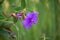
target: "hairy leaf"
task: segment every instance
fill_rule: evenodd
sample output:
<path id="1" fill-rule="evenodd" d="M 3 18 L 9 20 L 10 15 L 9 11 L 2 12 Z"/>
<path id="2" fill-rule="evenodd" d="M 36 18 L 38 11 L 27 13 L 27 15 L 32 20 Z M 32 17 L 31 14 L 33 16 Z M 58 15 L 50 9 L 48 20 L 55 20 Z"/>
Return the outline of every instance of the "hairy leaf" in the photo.
<path id="1" fill-rule="evenodd" d="M 11 21 L 10 21 L 0 21 L 0 27 L 9 28 L 14 25 L 13 24 Z"/>
<path id="2" fill-rule="evenodd" d="M 8 32 L 6 30 L 2 29 L 1 31 L 0 29 L 0 35 L 5 37 L 6 38 L 10 37 L 10 36 Z"/>

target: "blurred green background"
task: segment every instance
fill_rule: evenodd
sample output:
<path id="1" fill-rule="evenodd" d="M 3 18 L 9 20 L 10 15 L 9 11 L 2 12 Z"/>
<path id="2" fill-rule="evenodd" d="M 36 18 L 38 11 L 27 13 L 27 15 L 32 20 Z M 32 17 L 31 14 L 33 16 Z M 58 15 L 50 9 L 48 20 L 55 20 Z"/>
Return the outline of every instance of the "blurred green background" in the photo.
<path id="1" fill-rule="evenodd" d="M 20 29 L 17 31 L 17 29 L 13 26 L 12 25 L 11 29 L 14 33 L 16 36 L 16 38 L 15 39 L 9 38 L 6 36 L 6 38 L 0 36 L 0 40 L 60 40 L 60 0 L 0 0 L 0 20 L 2 20 L 8 19 L 9 21 L 13 21 L 13 18 L 8 18 L 9 17 L 10 13 L 13 13 L 11 12 L 15 13 L 19 12 L 24 9 L 26 9 L 26 12 L 33 11 L 38 11 L 39 13 L 38 18 L 38 22 L 35 26 L 34 24 L 30 30 L 25 29 L 22 24 L 21 21 L 23 20 L 18 20 L 16 24 L 15 22 L 16 26 Z M 7 16 L 3 16 L 2 12 L 3 14 L 3 11 L 6 15 Z M 16 20 L 15 18 L 14 20 Z M 9 39 L 6 39 L 7 38 Z"/>

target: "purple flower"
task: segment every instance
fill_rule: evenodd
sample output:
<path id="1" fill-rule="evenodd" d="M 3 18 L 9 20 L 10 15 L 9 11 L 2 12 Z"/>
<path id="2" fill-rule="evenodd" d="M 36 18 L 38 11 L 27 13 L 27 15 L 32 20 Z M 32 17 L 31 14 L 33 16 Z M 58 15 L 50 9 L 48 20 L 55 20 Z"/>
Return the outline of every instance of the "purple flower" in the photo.
<path id="1" fill-rule="evenodd" d="M 28 29 L 30 29 L 31 28 L 33 24 L 37 24 L 38 20 L 38 14 L 40 13 L 36 12 L 28 12 L 26 16 L 26 19 L 22 22 L 24 27 Z"/>

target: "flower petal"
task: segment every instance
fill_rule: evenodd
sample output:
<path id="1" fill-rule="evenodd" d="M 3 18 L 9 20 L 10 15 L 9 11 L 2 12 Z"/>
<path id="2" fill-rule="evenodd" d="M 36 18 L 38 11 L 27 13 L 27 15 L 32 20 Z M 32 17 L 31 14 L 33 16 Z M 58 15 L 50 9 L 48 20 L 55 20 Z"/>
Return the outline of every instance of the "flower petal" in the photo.
<path id="1" fill-rule="evenodd" d="M 21 14 L 17 14 L 17 17 L 20 18 L 23 16 Z"/>
<path id="2" fill-rule="evenodd" d="M 22 22 L 22 23 L 25 28 L 30 29 L 32 27 L 32 23 L 29 23 L 25 21 Z"/>
<path id="3" fill-rule="evenodd" d="M 32 12 L 36 15 L 38 15 L 40 13 L 38 12 Z"/>
<path id="4" fill-rule="evenodd" d="M 38 20 L 38 17 L 37 16 L 33 16 L 32 21 L 33 19 L 33 24 L 37 24 Z"/>

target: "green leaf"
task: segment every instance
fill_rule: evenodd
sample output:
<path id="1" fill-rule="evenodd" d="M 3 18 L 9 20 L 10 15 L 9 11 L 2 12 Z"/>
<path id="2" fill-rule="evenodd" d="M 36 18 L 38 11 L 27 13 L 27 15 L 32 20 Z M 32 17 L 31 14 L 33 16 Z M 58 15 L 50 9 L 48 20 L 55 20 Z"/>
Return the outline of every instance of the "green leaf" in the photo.
<path id="1" fill-rule="evenodd" d="M 0 0 L 0 6 L 2 4 L 4 0 Z"/>
<path id="2" fill-rule="evenodd" d="M 2 29 L 1 31 L 0 29 L 0 35 L 6 37 L 4 38 L 9 38 L 10 36 L 8 32 L 6 30 Z"/>
<path id="3" fill-rule="evenodd" d="M 17 12 L 15 11 L 19 12 L 24 9 L 26 5 L 25 0 L 9 0 L 10 6 L 10 11 L 13 12 Z"/>
<path id="4" fill-rule="evenodd" d="M 0 20 L 4 20 L 5 18 L 0 12 Z"/>
<path id="5" fill-rule="evenodd" d="M 9 28 L 14 25 L 13 24 L 11 21 L 0 21 L 0 27 L 7 28 Z"/>
<path id="6" fill-rule="evenodd" d="M 21 0 L 21 9 L 24 9 L 26 7 L 26 3 L 25 0 Z"/>
<path id="7" fill-rule="evenodd" d="M 4 20 L 5 18 L 2 13 L 3 11 L 3 9 L 1 5 L 0 6 L 0 20 Z"/>

